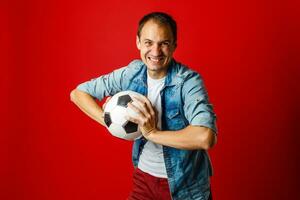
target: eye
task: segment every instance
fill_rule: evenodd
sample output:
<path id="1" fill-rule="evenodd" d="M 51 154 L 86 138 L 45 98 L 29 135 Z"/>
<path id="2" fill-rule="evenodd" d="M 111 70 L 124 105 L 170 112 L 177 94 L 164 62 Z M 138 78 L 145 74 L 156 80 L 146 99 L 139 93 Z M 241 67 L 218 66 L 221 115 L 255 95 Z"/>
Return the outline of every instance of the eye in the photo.
<path id="1" fill-rule="evenodd" d="M 152 45 L 152 42 L 150 41 L 145 41 L 144 43 L 146 47 L 147 45 L 147 47 Z"/>
<path id="2" fill-rule="evenodd" d="M 171 46 L 170 45 L 170 42 L 166 41 L 164 42 L 162 42 L 162 46 L 167 47 Z"/>

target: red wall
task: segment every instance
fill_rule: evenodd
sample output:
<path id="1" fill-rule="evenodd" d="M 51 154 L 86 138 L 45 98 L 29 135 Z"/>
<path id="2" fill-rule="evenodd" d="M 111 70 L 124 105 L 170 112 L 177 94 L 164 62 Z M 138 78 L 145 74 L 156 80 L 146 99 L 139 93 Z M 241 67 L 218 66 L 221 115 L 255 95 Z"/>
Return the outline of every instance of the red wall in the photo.
<path id="1" fill-rule="evenodd" d="M 135 34 L 138 20 L 143 15 L 151 11 L 166 11 L 173 15 L 179 25 L 178 46 L 175 58 L 201 73 L 205 80 L 208 91 L 218 117 L 219 132 L 217 145 L 210 151 L 215 173 L 212 181 L 214 198 L 218 200 L 265 200 L 300 199 L 296 186 L 299 181 L 299 127 L 298 123 L 299 113 L 299 48 L 299 4 L 285 1 L 251 0 L 207 1 L 154 0 L 124 1 L 118 0 L 102 1 L 33 0 L 21 1 L 0 2 L 1 34 L 1 125 L 1 145 L 0 198 L 9 200 L 112 199 L 125 199 L 131 187 L 131 143 L 114 138 L 102 127 L 84 115 L 69 99 L 69 92 L 80 83 L 127 64 L 139 55 L 135 45 Z"/>

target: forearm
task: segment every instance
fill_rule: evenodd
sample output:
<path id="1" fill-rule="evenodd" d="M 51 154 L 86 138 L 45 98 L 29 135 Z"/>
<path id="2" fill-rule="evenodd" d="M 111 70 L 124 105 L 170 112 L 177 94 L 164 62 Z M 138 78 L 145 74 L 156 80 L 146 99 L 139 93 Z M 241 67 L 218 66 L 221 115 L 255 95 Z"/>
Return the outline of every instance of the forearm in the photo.
<path id="1" fill-rule="evenodd" d="M 154 131 L 149 134 L 146 138 L 151 141 L 155 143 L 180 149 L 191 150 L 198 149 L 202 149 L 207 150 L 213 147 L 213 146 L 216 142 L 216 136 L 214 132 L 210 129 L 205 127 L 193 126 L 189 126 L 184 129 L 176 131 Z"/>
<path id="2" fill-rule="evenodd" d="M 102 109 L 97 103 L 93 97 L 86 93 L 76 89 L 75 89 L 70 93 L 71 101 L 74 103 L 87 115 L 102 125 L 105 126 L 104 120 L 103 117 L 103 111 Z"/>

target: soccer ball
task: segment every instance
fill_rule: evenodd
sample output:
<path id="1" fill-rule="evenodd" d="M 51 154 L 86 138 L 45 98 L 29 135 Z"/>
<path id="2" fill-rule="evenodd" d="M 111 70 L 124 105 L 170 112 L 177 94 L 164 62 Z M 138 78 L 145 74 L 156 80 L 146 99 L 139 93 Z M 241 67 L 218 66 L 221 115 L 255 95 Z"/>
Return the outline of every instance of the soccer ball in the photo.
<path id="1" fill-rule="evenodd" d="M 128 108 L 127 105 L 130 101 L 134 105 L 139 106 L 133 101 L 132 97 L 137 96 L 142 96 L 142 95 L 136 92 L 130 91 L 123 91 L 116 94 L 107 102 L 105 107 L 104 110 L 104 121 L 109 131 L 113 136 L 127 140 L 133 140 L 137 139 L 142 136 L 142 135 L 137 124 L 127 120 L 125 117 L 128 116 L 133 116 L 136 114 L 133 110 Z"/>

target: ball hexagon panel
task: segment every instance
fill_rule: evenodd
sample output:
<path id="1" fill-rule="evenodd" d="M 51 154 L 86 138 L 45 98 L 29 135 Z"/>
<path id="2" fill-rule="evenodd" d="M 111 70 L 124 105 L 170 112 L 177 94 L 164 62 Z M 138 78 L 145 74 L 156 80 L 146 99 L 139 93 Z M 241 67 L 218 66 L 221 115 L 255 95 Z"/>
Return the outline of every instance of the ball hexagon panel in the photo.
<path id="1" fill-rule="evenodd" d="M 108 128 L 111 133 L 115 136 L 120 138 L 124 138 L 126 135 L 126 133 L 123 127 L 118 124 L 114 123 L 112 123 Z"/>
<path id="2" fill-rule="evenodd" d="M 142 137 L 141 133 L 137 132 L 136 132 L 129 134 L 125 134 L 123 137 L 123 139 L 130 140 L 138 139 Z"/>
<path id="3" fill-rule="evenodd" d="M 124 107 L 119 106 L 115 106 L 111 112 L 110 111 L 110 115 L 112 123 L 115 123 L 120 125 L 121 127 L 121 125 L 126 123 L 127 121 L 124 116 L 128 115 L 127 114 L 126 108 Z"/>
<path id="4" fill-rule="evenodd" d="M 115 98 L 113 97 L 106 103 L 105 108 L 105 112 L 111 112 L 113 109 L 117 104 L 117 102 L 118 98 Z"/>

